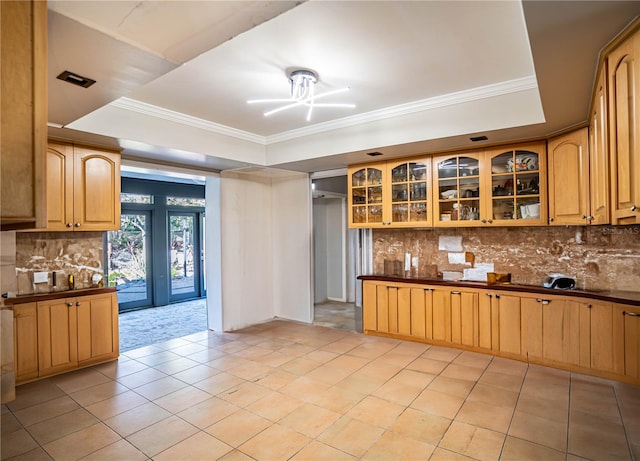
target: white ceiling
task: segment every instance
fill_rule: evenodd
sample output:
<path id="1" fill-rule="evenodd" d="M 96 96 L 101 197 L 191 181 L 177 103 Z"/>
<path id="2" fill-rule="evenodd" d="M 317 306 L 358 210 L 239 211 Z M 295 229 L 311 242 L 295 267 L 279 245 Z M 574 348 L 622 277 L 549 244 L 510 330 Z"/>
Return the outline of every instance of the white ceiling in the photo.
<path id="1" fill-rule="evenodd" d="M 335 168 L 366 159 L 365 151 L 378 150 L 390 157 L 469 145 L 470 134 L 487 133 L 491 142 L 545 135 L 585 120 L 599 50 L 640 11 L 640 2 L 519 2 L 379 1 L 239 2 L 197 1 L 127 2 L 50 0 L 49 61 L 50 122 L 66 128 L 50 128 L 50 135 L 119 146 L 127 157 L 211 169 L 270 165 L 310 172 Z M 349 86 L 352 91 L 329 98 L 325 102 L 354 102 L 357 108 L 317 108 L 310 123 L 305 121 L 306 110 L 299 108 L 265 117 L 261 113 L 274 105 L 247 105 L 246 99 L 290 96 L 286 70 L 299 67 L 312 69 L 319 74 L 318 92 Z M 65 69 L 99 81 L 89 89 L 77 88 L 54 78 Z"/>

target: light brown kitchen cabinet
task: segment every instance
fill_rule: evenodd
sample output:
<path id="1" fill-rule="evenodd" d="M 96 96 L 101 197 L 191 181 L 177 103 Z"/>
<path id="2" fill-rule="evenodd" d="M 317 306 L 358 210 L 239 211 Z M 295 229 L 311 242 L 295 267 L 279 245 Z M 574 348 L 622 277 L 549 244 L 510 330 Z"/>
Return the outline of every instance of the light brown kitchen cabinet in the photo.
<path id="1" fill-rule="evenodd" d="M 451 342 L 451 295 L 449 290 L 440 288 L 432 290 L 432 339 L 436 341 L 447 342 Z"/>
<path id="2" fill-rule="evenodd" d="M 523 296 L 520 300 L 521 316 L 521 354 L 525 360 L 534 362 L 542 360 L 543 355 L 543 306 L 551 304 L 553 301 L 547 298 L 536 298 Z"/>
<path id="3" fill-rule="evenodd" d="M 489 351 L 493 349 L 498 350 L 498 337 L 497 333 L 498 309 L 498 302 L 495 298 L 495 293 L 491 292 L 480 292 L 478 299 L 478 342 L 477 346 L 482 349 Z"/>
<path id="4" fill-rule="evenodd" d="M 120 153 L 62 143 L 50 142 L 47 151 L 47 230 L 101 231 L 120 229 Z"/>
<path id="5" fill-rule="evenodd" d="M 625 376 L 636 381 L 640 381 L 640 308 L 628 306 L 620 305 L 616 307 L 615 314 L 617 318 L 616 321 L 618 324 L 623 323 L 623 342 L 624 372 Z M 619 320 L 622 316 L 622 321 Z"/>
<path id="6" fill-rule="evenodd" d="M 430 159 L 412 159 L 400 161 L 380 162 L 371 164 L 349 167 L 348 178 L 350 195 L 349 216 L 349 226 L 353 228 L 364 227 L 381 227 L 385 226 L 404 227 L 423 227 L 432 225 L 431 208 L 431 194 L 428 188 L 430 177 Z"/>
<path id="7" fill-rule="evenodd" d="M 609 53 L 607 59 L 608 79 L 610 160 L 611 172 L 611 224 L 635 224 L 640 223 L 640 119 L 637 112 L 640 105 L 640 31 L 636 31 Z"/>
<path id="8" fill-rule="evenodd" d="M 38 340 L 37 335 L 38 331 L 36 302 L 21 304 L 13 306 L 14 320 L 14 362 L 16 383 L 20 383 L 28 380 L 34 379 L 38 377 Z"/>
<path id="9" fill-rule="evenodd" d="M 23 229 L 41 227 L 45 225 L 46 190 L 44 185 L 47 124 L 47 2 L 35 1 L 1 1 L 0 6 L 0 19 L 1 63 L 0 71 L 1 77 L 0 102 L 1 106 L 0 147 L 2 158 L 0 165 L 0 230 Z"/>
<path id="10" fill-rule="evenodd" d="M 543 358 L 549 361 L 573 365 L 590 367 L 590 360 L 585 356 L 590 347 L 590 340 L 589 331 L 583 331 L 583 311 L 587 307 L 582 303 L 557 298 L 550 302 L 542 305 L 542 338 Z"/>
<path id="11" fill-rule="evenodd" d="M 119 332 L 117 295 L 114 293 L 85 296 L 76 298 L 78 337 L 78 361 L 80 366 L 116 358 L 119 354 Z"/>
<path id="12" fill-rule="evenodd" d="M 520 297 L 511 295 L 501 294 L 496 294 L 497 301 L 498 333 L 498 351 L 508 357 L 520 358 L 521 354 L 521 320 Z"/>
<path id="13" fill-rule="evenodd" d="M 589 172 L 591 225 L 610 224 L 610 183 L 608 137 L 607 82 L 606 61 L 599 73 L 596 84 L 593 103 L 591 109 L 589 131 Z"/>
<path id="14" fill-rule="evenodd" d="M 78 363 L 77 346 L 77 318 L 75 300 L 71 299 L 59 299 L 37 303 L 38 333 L 38 361 L 39 377 L 42 377 L 70 370 L 77 367 Z"/>
<path id="15" fill-rule="evenodd" d="M 434 203 L 437 207 L 434 211 L 434 225 L 440 227 L 499 226 L 528 226 L 545 225 L 547 217 L 546 166 L 546 152 L 544 143 L 530 143 L 509 147 L 501 147 L 488 150 L 438 156 L 433 158 Z"/>
<path id="16" fill-rule="evenodd" d="M 458 344 L 471 347 L 478 346 L 478 293 L 454 289 L 450 291 L 451 319 L 451 343 Z"/>
<path id="17" fill-rule="evenodd" d="M 432 333 L 431 317 L 432 315 L 432 297 L 431 293 L 432 289 L 419 287 L 417 288 L 412 287 L 410 295 L 411 311 L 411 336 L 415 338 L 421 339 L 432 338 Z"/>
<path id="18" fill-rule="evenodd" d="M 377 285 L 373 282 L 364 282 L 362 287 L 363 317 L 363 328 L 364 332 L 372 331 L 377 331 Z"/>

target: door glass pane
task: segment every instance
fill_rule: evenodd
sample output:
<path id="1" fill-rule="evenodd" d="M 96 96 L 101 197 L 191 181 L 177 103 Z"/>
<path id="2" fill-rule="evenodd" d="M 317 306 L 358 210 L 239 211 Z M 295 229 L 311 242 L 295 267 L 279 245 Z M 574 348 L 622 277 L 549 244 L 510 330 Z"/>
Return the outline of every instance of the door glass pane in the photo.
<path id="1" fill-rule="evenodd" d="M 170 255 L 171 293 L 173 295 L 185 294 L 194 292 L 196 288 L 196 283 L 194 265 L 194 245 L 195 223 L 195 215 L 170 215 L 169 247 Z"/>
<path id="2" fill-rule="evenodd" d="M 121 216 L 121 230 L 108 232 L 108 284 L 117 288 L 118 304 L 130 303 L 141 304 L 148 299 L 149 289 L 147 279 L 147 234 L 148 214 L 123 214 Z"/>

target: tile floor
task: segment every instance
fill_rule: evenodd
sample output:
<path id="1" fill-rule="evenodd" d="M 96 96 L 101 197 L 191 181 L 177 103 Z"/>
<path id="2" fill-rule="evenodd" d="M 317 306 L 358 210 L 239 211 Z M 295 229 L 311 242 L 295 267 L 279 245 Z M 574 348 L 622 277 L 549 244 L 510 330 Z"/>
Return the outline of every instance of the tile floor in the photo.
<path id="1" fill-rule="evenodd" d="M 640 459 L 640 387 L 623 384 L 459 350 L 369 336 L 322 327 L 277 320 L 232 333 L 202 332 L 122 353 L 119 360 L 17 387 L 17 400 L 2 406 L 1 460 L 216 460 L 469 460 L 523 460 Z"/>

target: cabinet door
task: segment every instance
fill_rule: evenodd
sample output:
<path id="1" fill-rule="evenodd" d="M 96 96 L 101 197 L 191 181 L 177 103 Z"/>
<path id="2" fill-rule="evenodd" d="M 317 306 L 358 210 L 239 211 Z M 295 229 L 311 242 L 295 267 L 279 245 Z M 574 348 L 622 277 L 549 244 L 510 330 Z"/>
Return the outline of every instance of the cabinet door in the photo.
<path id="1" fill-rule="evenodd" d="M 521 145 L 514 149 L 508 149 L 500 148 L 485 152 L 485 165 L 483 169 L 487 177 L 486 203 L 483 207 L 487 210 L 482 217 L 488 224 L 508 226 L 522 226 L 547 225 L 546 158 L 545 144 L 535 143 L 533 144 Z"/>
<path id="2" fill-rule="evenodd" d="M 477 321 L 478 297 L 476 293 L 453 290 L 451 293 L 450 306 L 451 304 L 451 342 L 468 346 L 474 346 L 477 342 Z"/>
<path id="3" fill-rule="evenodd" d="M 79 297 L 75 299 L 76 304 L 78 333 L 77 341 L 78 347 L 78 360 L 80 364 L 102 361 L 109 358 L 116 358 L 119 353 L 118 314 L 117 298 L 115 294 L 96 295 Z"/>
<path id="4" fill-rule="evenodd" d="M 612 207 L 611 211 L 613 224 L 632 224 L 640 222 L 640 157 L 640 118 L 637 113 L 637 109 L 640 105 L 640 63 L 640 34 L 636 33 L 611 52 L 607 60 L 608 71 L 609 110 L 610 124 L 609 136 L 610 140 L 610 153 L 612 196 Z"/>
<path id="5" fill-rule="evenodd" d="M 430 296 L 430 292 L 422 288 L 411 288 L 410 291 L 411 317 L 411 336 L 416 338 L 425 339 L 426 337 L 426 311 L 425 296 Z"/>
<path id="6" fill-rule="evenodd" d="M 493 328 L 492 315 L 492 308 L 494 293 L 480 293 L 478 300 L 478 341 L 477 346 L 483 349 L 490 350 L 492 349 L 492 332 Z"/>
<path id="7" fill-rule="evenodd" d="M 543 355 L 543 305 L 551 304 L 553 300 L 538 298 L 533 298 L 523 297 L 521 300 L 521 354 L 526 360 L 537 359 L 542 359 Z"/>
<path id="8" fill-rule="evenodd" d="M 433 330 L 432 334 L 434 340 L 451 342 L 452 337 L 451 324 L 451 294 L 450 290 L 437 288 L 432 291 L 432 326 Z"/>
<path id="9" fill-rule="evenodd" d="M 76 367 L 78 362 L 77 355 L 77 327 L 75 299 L 60 299 L 37 303 L 39 377 L 41 377 L 71 369 Z"/>
<path id="10" fill-rule="evenodd" d="M 386 170 L 386 164 L 384 162 L 375 164 L 363 166 L 356 166 L 348 168 L 348 184 L 350 197 L 350 201 L 348 209 L 349 217 L 349 227 L 354 228 L 360 228 L 381 227 L 385 221 L 383 221 L 383 180 Z"/>
<path id="11" fill-rule="evenodd" d="M 390 185 L 384 189 L 384 200 L 391 202 L 384 208 L 389 210 L 390 214 L 389 218 L 385 218 L 393 227 L 423 227 L 432 225 L 431 198 L 430 186 L 431 182 L 430 159 L 417 160 L 387 163 L 387 181 L 384 183 Z"/>
<path id="12" fill-rule="evenodd" d="M 73 157 L 73 146 L 59 143 L 49 143 L 47 150 L 46 173 L 47 181 L 46 185 L 47 191 L 47 229 L 54 230 L 72 230 L 73 226 L 73 206 L 74 196 L 73 183 L 74 179 L 73 170 L 74 166 Z"/>
<path id="13" fill-rule="evenodd" d="M 596 84 L 595 96 L 592 106 L 589 131 L 589 166 L 591 219 L 591 224 L 600 225 L 610 223 L 609 163 L 607 103 L 607 85 L 606 66 L 603 66 L 599 74 Z"/>
<path id="14" fill-rule="evenodd" d="M 376 299 L 377 321 L 377 331 L 382 332 L 390 332 L 389 315 L 389 308 L 388 291 L 388 287 L 383 285 L 376 285 Z"/>
<path id="15" fill-rule="evenodd" d="M 433 181 L 434 225 L 442 227 L 476 226 L 480 224 L 480 219 L 483 212 L 481 205 L 483 186 L 481 182 L 481 167 L 480 160 L 482 153 L 472 153 L 449 156 L 433 157 Z"/>
<path id="16" fill-rule="evenodd" d="M 637 382 L 640 382 L 640 308 L 624 306 L 624 354 L 625 376 L 632 378 Z"/>
<path id="17" fill-rule="evenodd" d="M 589 158 L 587 129 L 586 128 L 551 139 L 548 144 L 548 172 L 549 194 L 549 221 L 550 225 L 587 224 L 591 221 L 590 208 L 589 179 Z"/>
<path id="18" fill-rule="evenodd" d="M 411 323 L 412 321 L 411 288 L 405 287 L 399 287 L 397 290 L 397 309 L 398 317 L 397 326 L 399 334 L 405 336 L 411 336 L 412 332 Z"/>
<path id="19" fill-rule="evenodd" d="M 520 297 L 501 294 L 496 296 L 498 304 L 498 323 L 499 339 L 498 346 L 500 352 L 508 354 L 520 356 L 521 352 L 521 320 Z"/>
<path id="20" fill-rule="evenodd" d="M 566 300 L 558 299 L 554 299 L 553 302 L 542 305 L 543 324 L 542 326 L 543 340 L 543 353 L 544 359 L 565 364 L 580 365 L 581 349 L 581 315 L 582 303 Z"/>
<path id="21" fill-rule="evenodd" d="M 377 286 L 375 283 L 368 281 L 363 281 L 363 328 L 365 332 L 370 331 L 377 331 Z"/>
<path id="22" fill-rule="evenodd" d="M 120 154 L 89 149 L 76 146 L 74 152 L 74 230 L 81 230 L 92 231 L 115 230 L 120 228 Z"/>
<path id="23" fill-rule="evenodd" d="M 13 309 L 14 315 L 14 361 L 16 382 L 18 383 L 38 377 L 38 340 L 37 336 L 38 332 L 36 303 L 28 303 L 22 304 L 14 305 Z"/>
<path id="24" fill-rule="evenodd" d="M 590 327 L 591 333 L 590 337 L 591 341 L 590 347 L 591 351 L 591 368 L 597 370 L 611 372 L 619 374 L 624 374 L 624 358 L 616 346 L 617 341 L 622 342 L 623 335 L 619 326 L 622 320 L 622 314 L 617 316 L 612 304 L 608 303 L 590 303 Z"/>

